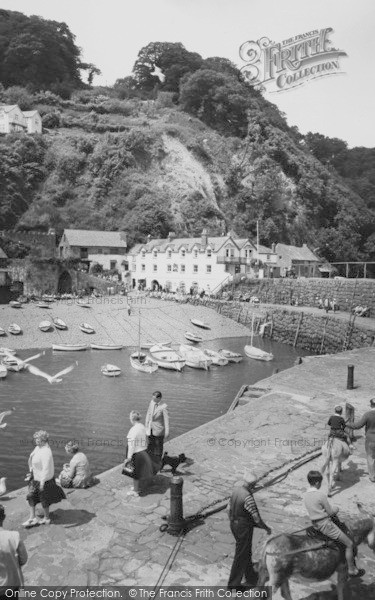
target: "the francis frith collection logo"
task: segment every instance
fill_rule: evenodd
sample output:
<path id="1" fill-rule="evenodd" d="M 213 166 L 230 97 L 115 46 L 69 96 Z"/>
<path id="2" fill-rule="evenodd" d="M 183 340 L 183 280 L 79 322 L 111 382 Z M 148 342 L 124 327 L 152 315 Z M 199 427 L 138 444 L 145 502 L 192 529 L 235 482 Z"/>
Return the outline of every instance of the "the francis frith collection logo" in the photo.
<path id="1" fill-rule="evenodd" d="M 246 81 L 257 87 L 262 88 L 272 93 L 286 91 L 296 87 L 314 79 L 326 76 L 341 74 L 339 58 L 347 56 L 346 52 L 334 48 L 329 37 L 333 31 L 332 27 L 319 30 L 314 30 L 285 40 L 279 43 L 273 42 L 265 36 L 257 41 L 248 41 L 242 44 L 239 51 L 240 57 L 246 64 L 241 68 L 241 72 Z"/>

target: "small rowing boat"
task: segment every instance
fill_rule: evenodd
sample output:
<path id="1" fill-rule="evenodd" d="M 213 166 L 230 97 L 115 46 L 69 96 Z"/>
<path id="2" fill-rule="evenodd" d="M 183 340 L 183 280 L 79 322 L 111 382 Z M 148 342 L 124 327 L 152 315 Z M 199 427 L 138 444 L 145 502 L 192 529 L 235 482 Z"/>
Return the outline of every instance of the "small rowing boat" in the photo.
<path id="1" fill-rule="evenodd" d="M 110 364 L 106 364 L 101 367 L 101 371 L 103 375 L 110 377 L 115 377 L 120 375 L 121 373 L 121 369 L 115 365 Z"/>
<path id="2" fill-rule="evenodd" d="M 207 356 L 201 350 L 185 344 L 180 344 L 179 351 L 181 355 L 186 361 L 186 365 L 192 368 L 208 370 L 211 364 L 212 364 L 212 360 Z"/>
<path id="3" fill-rule="evenodd" d="M 229 350 L 223 349 L 222 349 L 218 351 L 220 355 L 227 359 L 230 363 L 231 362 L 237 363 L 242 361 L 244 356 L 240 354 Z"/>
<path id="4" fill-rule="evenodd" d="M 187 331 L 184 333 L 186 339 L 195 343 L 198 343 L 203 341 L 203 338 L 200 336 L 194 333 Z"/>
<path id="5" fill-rule="evenodd" d="M 67 325 L 61 318 L 55 317 L 54 319 L 53 317 L 53 322 L 56 328 L 60 330 L 64 330 L 68 329 Z"/>
<path id="6" fill-rule="evenodd" d="M 274 357 L 272 353 L 267 352 L 259 348 L 252 345 L 246 345 L 244 348 L 245 354 L 250 358 L 257 360 L 265 361 L 269 361 L 273 360 Z"/>
<path id="7" fill-rule="evenodd" d="M 208 330 L 210 329 L 210 326 L 205 323 L 202 321 L 198 319 L 190 319 L 191 323 L 197 327 Z"/>
<path id="8" fill-rule="evenodd" d="M 83 344 L 52 344 L 52 350 L 57 351 L 81 351 L 85 350 L 89 347 L 88 346 Z"/>
<path id="9" fill-rule="evenodd" d="M 52 329 L 52 324 L 50 321 L 46 320 L 45 320 L 41 322 L 40 322 L 39 326 L 38 326 L 41 331 L 46 332 Z"/>
<path id="10" fill-rule="evenodd" d="M 5 365 L 0 363 L 0 379 L 6 378 L 8 370 L 6 366 Z"/>
<path id="11" fill-rule="evenodd" d="M 9 304 L 11 307 L 16 308 L 21 308 L 22 305 L 21 304 L 19 301 L 10 301 Z"/>
<path id="12" fill-rule="evenodd" d="M 130 360 L 131 366 L 135 369 L 142 372 L 153 373 L 158 369 L 158 364 L 144 353 L 140 352 L 136 352 L 130 355 Z"/>
<path id="13" fill-rule="evenodd" d="M 15 323 L 11 323 L 7 331 L 13 335 L 17 335 L 21 334 L 22 330 L 20 326 Z"/>
<path id="14" fill-rule="evenodd" d="M 91 308 L 91 304 L 88 302 L 82 300 L 78 300 L 77 303 L 78 306 L 85 308 Z"/>
<path id="15" fill-rule="evenodd" d="M 168 348 L 170 348 L 172 343 L 171 341 L 169 342 L 147 342 L 140 345 L 140 348 L 144 350 L 151 350 L 149 349 L 156 345 L 161 346 Z"/>
<path id="16" fill-rule="evenodd" d="M 6 335 L 6 331 L 2 328 L 0 326 L 0 336 L 4 336 Z"/>
<path id="17" fill-rule="evenodd" d="M 15 357 L 9 356 L 5 356 L 2 361 L 5 366 L 9 371 L 13 371 L 18 372 L 24 369 L 24 364 Z"/>
<path id="18" fill-rule="evenodd" d="M 95 333 L 95 331 L 93 327 L 89 324 L 87 323 L 83 323 L 79 325 L 79 327 L 81 330 L 83 332 L 87 334 L 91 334 Z"/>
<path id="19" fill-rule="evenodd" d="M 150 352 L 154 361 L 158 364 L 159 367 L 167 369 L 180 371 L 185 367 L 186 361 L 175 351 L 163 346 L 155 345 L 150 348 Z"/>
<path id="20" fill-rule="evenodd" d="M 42 297 L 42 301 L 46 302 L 47 303 L 51 303 L 55 301 L 55 300 L 54 296 L 46 294 L 45 293 Z"/>
<path id="21" fill-rule="evenodd" d="M 90 344 L 92 350 L 121 350 L 123 347 L 123 345 L 119 345 L 113 344 L 112 345 L 108 344 Z"/>
<path id="22" fill-rule="evenodd" d="M 228 364 L 228 359 L 223 356 L 218 352 L 208 349 L 203 349 L 204 354 L 209 358 L 212 360 L 212 364 L 218 366 L 224 366 Z"/>
<path id="23" fill-rule="evenodd" d="M 37 305 L 39 308 L 44 309 L 50 309 L 50 307 L 48 303 L 44 302 L 38 302 Z"/>

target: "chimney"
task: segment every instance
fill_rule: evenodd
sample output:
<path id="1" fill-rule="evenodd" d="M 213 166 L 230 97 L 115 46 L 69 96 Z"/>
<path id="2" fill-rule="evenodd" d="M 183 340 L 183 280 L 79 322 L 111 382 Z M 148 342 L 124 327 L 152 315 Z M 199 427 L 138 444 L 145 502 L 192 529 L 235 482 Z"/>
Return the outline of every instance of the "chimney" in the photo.
<path id="1" fill-rule="evenodd" d="M 204 228 L 202 231 L 201 236 L 201 245 L 203 246 L 207 246 L 208 240 L 207 229 Z"/>
<path id="2" fill-rule="evenodd" d="M 169 232 L 168 235 L 168 242 L 170 242 L 174 239 L 176 235 L 175 232 Z"/>
<path id="3" fill-rule="evenodd" d="M 275 254 L 276 252 L 276 244 L 274 243 L 273 242 L 271 246 L 272 252 L 273 253 Z"/>

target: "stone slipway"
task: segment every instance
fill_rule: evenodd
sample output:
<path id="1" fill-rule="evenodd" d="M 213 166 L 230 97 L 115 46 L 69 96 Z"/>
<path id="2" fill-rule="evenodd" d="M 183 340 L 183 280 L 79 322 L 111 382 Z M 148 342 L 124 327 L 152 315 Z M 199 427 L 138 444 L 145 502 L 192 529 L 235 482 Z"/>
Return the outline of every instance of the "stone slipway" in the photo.
<path id="1" fill-rule="evenodd" d="M 159 474 L 149 495 L 136 499 L 126 497 L 131 481 L 120 475 L 120 466 L 100 475 L 100 484 L 89 490 L 70 491 L 66 501 L 53 507 L 52 524 L 25 531 L 19 525 L 28 517 L 24 489 L 9 493 L 2 501 L 7 511 L 6 527 L 21 529 L 29 554 L 29 561 L 24 570 L 26 585 L 173 585 L 226 585 L 235 546 L 225 510 L 215 514 L 189 532 L 178 544 L 178 552 L 169 568 L 164 569 L 178 539 L 158 530 L 164 514 L 168 513 L 170 473 Z M 169 442 L 167 449 L 171 455 L 184 451 L 189 458 L 188 464 L 180 468 L 184 481 L 184 513 L 189 516 L 212 502 L 227 497 L 247 466 L 260 475 L 318 447 L 326 434 L 325 423 L 335 403 L 348 401 L 354 405 L 358 415 L 367 410 L 369 400 L 373 395 L 375 347 L 336 355 L 310 358 L 299 365 L 256 384 L 258 398 L 250 398 L 248 403 L 227 414 Z M 275 532 L 298 530 L 308 523 L 301 499 L 306 487 L 306 473 L 320 464 L 319 458 L 303 466 L 278 484 L 257 493 L 256 498 L 263 517 Z M 361 431 L 355 452 L 347 463 L 340 486 L 332 501 L 341 507 L 341 512 L 356 513 L 357 498 L 375 513 L 375 486 L 369 482 L 366 471 L 363 436 Z M 349 583 L 353 598 L 360 600 L 374 599 L 375 555 L 362 545 L 359 550 L 360 564 L 367 569 L 362 580 Z M 293 598 L 308 600 L 334 600 L 333 580 L 320 583 L 293 583 L 291 587 Z M 346 391 L 347 364 L 355 364 L 355 390 Z M 263 532 L 256 532 L 255 545 L 257 555 L 264 539 Z"/>

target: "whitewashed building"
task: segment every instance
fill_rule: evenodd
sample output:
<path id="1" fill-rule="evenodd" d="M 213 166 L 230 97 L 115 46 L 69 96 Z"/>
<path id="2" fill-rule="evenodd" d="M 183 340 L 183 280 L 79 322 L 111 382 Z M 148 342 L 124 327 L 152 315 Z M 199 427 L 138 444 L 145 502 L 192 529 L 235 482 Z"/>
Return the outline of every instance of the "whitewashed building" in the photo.
<path id="1" fill-rule="evenodd" d="M 248 238 L 239 238 L 232 232 L 227 235 L 219 237 L 210 237 L 204 229 L 200 238 L 176 238 L 174 234 L 170 233 L 167 239 L 148 239 L 147 243 L 135 245 L 128 255 L 128 259 L 132 282 L 132 287 L 141 287 L 151 289 L 164 288 L 171 291 L 182 290 L 189 292 L 191 288 L 197 291 L 205 290 L 207 292 L 215 293 L 224 285 L 232 280 L 234 275 L 245 274 L 250 274 L 255 261 L 256 250 L 254 245 Z"/>
<path id="2" fill-rule="evenodd" d="M 123 280 L 129 271 L 126 256 L 127 246 L 126 233 L 122 232 L 99 231 L 91 230 L 65 229 L 58 247 L 58 257 L 64 259 L 72 257 L 81 259 L 90 268 L 95 264 L 100 264 L 105 270 L 118 271 Z"/>
<path id="3" fill-rule="evenodd" d="M 0 133 L 18 133 L 22 132 L 31 134 L 36 133 L 42 133 L 42 122 L 40 114 L 36 110 L 30 111 L 23 111 L 16 105 L 0 105 Z"/>

